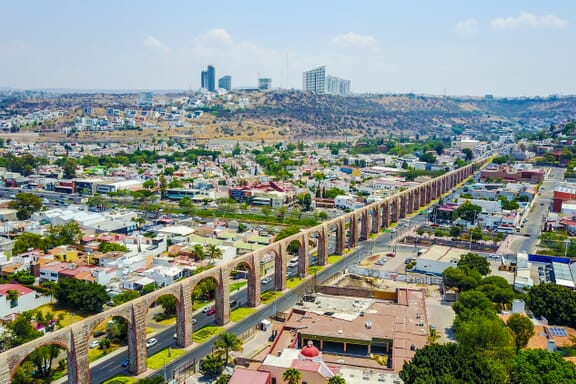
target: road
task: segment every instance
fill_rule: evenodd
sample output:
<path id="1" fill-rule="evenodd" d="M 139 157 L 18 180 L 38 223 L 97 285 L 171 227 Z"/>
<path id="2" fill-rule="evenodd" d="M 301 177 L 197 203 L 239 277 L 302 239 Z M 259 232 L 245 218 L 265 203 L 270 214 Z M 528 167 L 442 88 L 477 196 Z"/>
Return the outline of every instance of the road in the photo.
<path id="1" fill-rule="evenodd" d="M 315 278 L 317 282 L 322 282 L 341 270 L 345 269 L 376 252 L 392 249 L 392 246 L 388 244 L 412 226 L 422 224 L 426 219 L 424 215 L 417 215 L 410 218 L 403 219 L 396 230 L 392 233 L 383 233 L 373 240 L 361 242 L 357 248 L 334 264 L 328 266 L 316 274 Z M 286 293 L 273 302 L 261 308 L 240 322 L 232 325 L 227 331 L 236 334 L 241 334 L 262 320 L 274 316 L 276 312 L 287 310 L 295 304 L 305 294 L 312 289 L 315 282 L 312 280 Z M 92 366 L 91 371 L 91 383 L 101 383 L 118 374 L 130 374 L 127 368 L 121 367 L 122 361 L 128 358 L 128 352 L 126 347 L 125 351 Z M 166 364 L 167 366 L 154 374 L 162 376 L 167 371 L 168 378 L 172 376 L 172 371 L 189 361 L 201 359 L 211 352 L 216 337 L 194 347 L 190 352 Z M 148 350 L 148 354 L 151 355 L 169 347 L 177 347 L 173 337 L 176 326 L 172 326 L 152 336 L 158 339 L 158 344 Z M 200 312 L 193 315 L 197 322 L 193 328 L 198 329 L 206 325 L 214 324 L 214 317 Z M 240 303 L 246 303 L 248 290 L 244 289 L 230 296 L 232 300 L 236 300 Z M 262 286 L 262 291 L 273 289 L 274 280 Z"/>
<path id="2" fill-rule="evenodd" d="M 539 237 L 543 228 L 543 225 L 548 213 L 551 208 L 554 188 L 563 180 L 564 168 L 551 168 L 538 193 L 535 198 L 533 205 L 526 218 L 527 219 L 520 233 L 528 236 L 517 239 L 510 244 L 510 249 L 515 252 L 523 250 L 531 253 L 535 252 Z"/>

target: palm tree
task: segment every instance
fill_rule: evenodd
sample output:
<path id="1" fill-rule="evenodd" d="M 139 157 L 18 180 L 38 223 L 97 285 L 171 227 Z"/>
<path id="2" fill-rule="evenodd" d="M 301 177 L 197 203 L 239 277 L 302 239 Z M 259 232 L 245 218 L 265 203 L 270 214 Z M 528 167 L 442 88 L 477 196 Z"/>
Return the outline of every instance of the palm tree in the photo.
<path id="1" fill-rule="evenodd" d="M 203 247 L 199 244 L 195 244 L 192 248 L 193 251 L 197 261 L 199 261 L 203 260 L 205 256 L 205 252 Z"/>
<path id="2" fill-rule="evenodd" d="M 283 373 L 282 378 L 287 384 L 299 384 L 301 380 L 302 376 L 301 372 L 298 370 L 294 368 L 289 368 Z"/>
<path id="3" fill-rule="evenodd" d="M 242 341 L 239 337 L 234 334 L 227 332 L 225 332 L 216 340 L 214 344 L 216 348 L 224 353 L 225 357 L 225 363 L 228 364 L 229 358 L 229 351 L 243 351 Z"/>
<path id="4" fill-rule="evenodd" d="M 340 376 L 333 376 L 328 380 L 328 384 L 346 384 L 346 380 L 342 377 Z"/>
<path id="5" fill-rule="evenodd" d="M 215 245 L 213 244 L 208 244 L 206 250 L 207 255 L 210 257 L 211 261 L 216 258 L 221 258 L 223 253 L 222 254 L 222 250 Z"/>

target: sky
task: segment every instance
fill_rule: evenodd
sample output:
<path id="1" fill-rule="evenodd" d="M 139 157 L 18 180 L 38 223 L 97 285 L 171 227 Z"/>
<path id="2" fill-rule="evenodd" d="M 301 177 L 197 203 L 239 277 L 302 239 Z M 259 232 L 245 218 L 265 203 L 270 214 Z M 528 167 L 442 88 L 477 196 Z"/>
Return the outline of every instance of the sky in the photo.
<path id="1" fill-rule="evenodd" d="M 288 1 L 232 0 L 164 0 L 160 1 L 144 0 L 30 0 L 0 1 L 0 86 L 24 89 L 54 88 L 77 89 L 200 89 L 200 71 L 210 64 L 216 68 L 216 78 L 231 75 L 233 87 L 256 86 L 258 77 L 272 77 L 272 87 L 302 89 L 302 71 L 325 65 L 327 74 L 351 80 L 352 93 L 410 93 L 440 95 L 479 96 L 490 94 L 498 97 L 564 95 L 576 95 L 576 0 L 469 0 L 353 0 L 292 0 Z"/>

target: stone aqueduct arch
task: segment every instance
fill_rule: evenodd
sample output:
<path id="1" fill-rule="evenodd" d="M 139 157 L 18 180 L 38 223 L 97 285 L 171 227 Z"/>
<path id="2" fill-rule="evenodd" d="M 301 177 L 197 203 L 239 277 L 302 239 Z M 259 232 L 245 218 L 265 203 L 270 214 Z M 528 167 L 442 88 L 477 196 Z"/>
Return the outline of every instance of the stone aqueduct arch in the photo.
<path id="1" fill-rule="evenodd" d="M 92 332 L 98 324 L 111 317 L 119 316 L 128 320 L 128 340 L 130 364 L 130 371 L 136 374 L 142 374 L 146 369 L 146 314 L 151 305 L 161 296 L 168 294 L 173 295 L 177 300 L 177 325 L 178 345 L 188 347 L 192 342 L 193 329 L 191 320 L 193 315 L 192 294 L 194 288 L 200 281 L 211 277 L 216 283 L 216 321 L 218 325 L 228 324 L 230 317 L 230 273 L 240 264 L 246 264 L 249 270 L 248 285 L 248 305 L 257 306 L 260 302 L 260 262 L 267 254 L 274 254 L 275 272 L 275 290 L 282 291 L 286 289 L 286 275 L 289 258 L 287 248 L 291 241 L 297 240 L 300 244 L 298 269 L 300 274 L 306 276 L 308 272 L 308 259 L 310 234 L 317 233 L 319 265 L 326 265 L 328 258 L 328 235 L 332 227 L 336 228 L 335 254 L 344 255 L 347 221 L 349 225 L 349 247 L 357 247 L 359 240 L 369 238 L 369 233 L 375 233 L 404 217 L 448 191 L 473 173 L 473 165 L 483 165 L 488 160 L 480 159 L 473 163 L 354 211 L 322 223 L 317 226 L 301 232 L 208 270 L 124 304 L 113 308 L 0 354 L 0 384 L 9 384 L 14 371 L 33 350 L 41 345 L 54 344 L 61 346 L 68 351 L 69 383 L 90 384 L 88 353 L 88 345 Z"/>

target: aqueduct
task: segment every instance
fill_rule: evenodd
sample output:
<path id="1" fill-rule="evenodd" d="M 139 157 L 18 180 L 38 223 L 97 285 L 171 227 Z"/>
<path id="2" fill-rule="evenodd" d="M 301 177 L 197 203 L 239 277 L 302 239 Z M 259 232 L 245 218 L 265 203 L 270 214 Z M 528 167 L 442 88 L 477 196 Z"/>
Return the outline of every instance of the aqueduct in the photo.
<path id="1" fill-rule="evenodd" d="M 128 346 L 131 372 L 138 374 L 146 372 L 146 314 L 151 305 L 161 296 L 169 294 L 177 299 L 177 325 L 178 345 L 185 347 L 191 345 L 193 332 L 192 322 L 193 310 L 192 293 L 197 283 L 211 277 L 217 284 L 215 299 L 216 321 L 219 325 L 228 324 L 230 316 L 230 274 L 241 264 L 248 266 L 248 305 L 255 307 L 260 303 L 261 288 L 260 261 L 269 254 L 274 254 L 275 274 L 275 289 L 283 292 L 286 288 L 288 263 L 290 256 L 287 249 L 291 242 L 297 241 L 299 245 L 298 273 L 302 278 L 308 275 L 310 243 L 317 240 L 318 265 L 327 265 L 329 253 L 329 237 L 335 232 L 333 254 L 343 255 L 346 247 L 357 248 L 359 241 L 368 240 L 370 233 L 376 233 L 444 194 L 473 174 L 475 167 L 484 165 L 488 159 L 478 159 L 470 164 L 366 206 L 328 221 L 257 250 L 126 303 L 100 313 L 0 354 L 0 384 L 9 384 L 16 369 L 29 354 L 39 346 L 51 344 L 63 347 L 67 352 L 69 383 L 90 384 L 90 375 L 88 353 L 91 334 L 98 324 L 111 317 L 122 317 L 128 321 Z"/>

